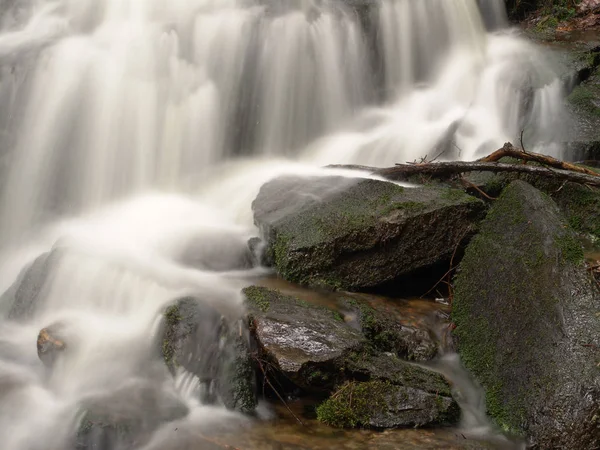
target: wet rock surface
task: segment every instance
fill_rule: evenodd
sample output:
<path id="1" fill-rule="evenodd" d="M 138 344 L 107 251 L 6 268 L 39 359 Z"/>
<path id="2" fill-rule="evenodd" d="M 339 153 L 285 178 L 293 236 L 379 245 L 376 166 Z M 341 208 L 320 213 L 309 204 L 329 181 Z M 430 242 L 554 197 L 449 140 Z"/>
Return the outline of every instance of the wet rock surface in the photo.
<path id="1" fill-rule="evenodd" d="M 278 291 L 262 287 L 252 286 L 243 290 L 248 300 L 251 328 L 262 354 L 277 365 L 278 370 L 300 387 L 306 389 L 329 390 L 335 382 L 336 373 L 347 355 L 366 346 L 367 340 L 362 334 L 345 323 L 340 314 L 327 308 L 311 305 L 294 297 L 282 294 Z"/>
<path id="2" fill-rule="evenodd" d="M 474 231 L 485 210 L 484 203 L 460 190 L 444 187 L 405 188 L 389 182 L 375 180 L 334 177 L 283 177 L 264 184 L 253 204 L 255 222 L 267 244 L 266 255 L 283 278 L 300 284 L 356 290 L 380 285 L 403 275 L 450 258 L 457 245 Z"/>
<path id="3" fill-rule="evenodd" d="M 441 375 L 398 358 L 395 354 L 383 352 L 376 348 L 359 329 L 353 328 L 340 313 L 321 306 L 309 304 L 299 299 L 265 287 L 252 286 L 244 290 L 248 303 L 252 331 L 257 341 L 260 358 L 268 362 L 301 389 L 310 392 L 330 393 L 332 397 L 319 407 L 319 420 L 337 427 L 362 427 L 385 428 L 405 426 L 420 426 L 453 422 L 458 420 L 458 407 L 451 395 L 449 385 Z"/>
<path id="4" fill-rule="evenodd" d="M 600 369 L 597 365 L 600 360 L 600 294 L 584 270 L 582 249 L 553 200 L 523 181 L 514 181 L 505 191 L 489 212 L 480 232 L 469 245 L 457 279 L 452 313 L 459 352 L 464 363 L 485 389 L 488 414 L 506 431 L 526 435 L 537 448 L 575 448 L 590 449 L 600 447 L 600 424 L 597 417 L 600 404 Z"/>
<path id="5" fill-rule="evenodd" d="M 591 235 L 594 240 L 600 238 L 600 189 L 581 185 L 576 183 L 555 180 L 528 174 L 499 174 L 486 178 L 486 182 L 481 185 L 481 189 L 493 196 L 498 196 L 507 185 L 516 180 L 522 180 L 542 191 L 556 202 L 571 228 L 575 231 L 587 235 Z M 596 169 L 589 167 L 592 171 Z"/>
<path id="6" fill-rule="evenodd" d="M 210 402 L 219 399 L 229 408 L 246 413 L 252 413 L 257 405 L 255 377 L 248 344 L 247 329 L 241 322 L 231 324 L 215 309 L 199 299 L 188 297 L 179 300 L 165 311 L 161 345 L 162 357 L 169 368 L 174 374 L 180 367 L 194 375 L 205 389 L 207 393 L 203 401 Z"/>
<path id="7" fill-rule="evenodd" d="M 454 423 L 459 413 L 458 407 L 451 397 L 443 396 L 408 387 L 381 381 L 365 382 L 352 381 L 343 385 L 324 403 L 317 410 L 319 419 L 325 423 L 338 427 L 351 427 L 392 428 L 407 426 L 417 427 L 426 425 Z"/>
<path id="8" fill-rule="evenodd" d="M 438 345 L 435 341 L 426 327 L 415 327 L 402 322 L 383 306 L 375 306 L 365 299 L 347 296 L 340 301 L 342 309 L 355 316 L 360 326 L 362 333 L 366 336 L 376 349 L 385 352 L 391 352 L 404 359 L 418 361 L 432 360 L 438 353 Z"/>

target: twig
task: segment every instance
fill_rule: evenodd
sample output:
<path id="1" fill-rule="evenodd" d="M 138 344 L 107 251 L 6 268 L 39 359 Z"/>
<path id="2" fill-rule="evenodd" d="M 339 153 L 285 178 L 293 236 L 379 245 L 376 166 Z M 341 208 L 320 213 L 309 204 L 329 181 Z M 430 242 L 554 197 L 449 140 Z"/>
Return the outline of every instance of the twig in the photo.
<path id="1" fill-rule="evenodd" d="M 467 180 L 463 177 L 459 177 L 461 181 L 465 187 L 470 187 L 474 189 L 480 194 L 487 199 L 493 201 L 497 199 L 497 198 L 492 197 L 487 194 L 474 184 Z"/>
<path id="2" fill-rule="evenodd" d="M 526 153 L 526 151 L 524 145 L 523 139 L 525 128 L 522 128 L 520 135 L 520 142 L 521 148 L 524 153 Z"/>
<path id="3" fill-rule="evenodd" d="M 454 260 L 458 249 L 465 238 L 469 232 L 468 229 L 461 237 L 455 247 L 450 260 L 450 268 L 431 289 L 421 296 L 420 298 L 424 297 L 433 291 L 440 283 L 444 282 L 444 279 L 448 277 L 456 268 L 454 265 Z M 450 288 L 452 287 L 449 281 L 446 282 Z"/>
<path id="4" fill-rule="evenodd" d="M 432 287 L 425 293 L 419 298 L 423 298 L 433 291 L 441 283 L 446 279 L 448 275 L 456 269 L 455 267 L 451 267 Z"/>
<path id="5" fill-rule="evenodd" d="M 304 424 L 289 407 L 287 403 L 279 393 L 275 387 L 273 385 L 268 378 L 267 374 L 262 365 L 261 361 L 257 358 L 257 362 L 266 382 L 271 388 L 275 393 L 279 399 L 286 408 L 290 413 L 296 420 L 300 425 L 304 426 Z"/>

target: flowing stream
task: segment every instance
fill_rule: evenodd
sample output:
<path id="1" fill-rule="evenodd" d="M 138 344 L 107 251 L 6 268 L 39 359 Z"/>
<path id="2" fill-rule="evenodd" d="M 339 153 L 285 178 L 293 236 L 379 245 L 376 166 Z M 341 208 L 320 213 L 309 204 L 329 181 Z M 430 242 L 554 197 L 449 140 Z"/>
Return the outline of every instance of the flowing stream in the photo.
<path id="1" fill-rule="evenodd" d="M 543 52 L 507 28 L 503 0 L 47 0 L 10 0 L 0 3 L 0 292 L 7 291 L 25 266 L 52 248 L 60 255 L 42 288 L 37 309 L 26 321 L 9 320 L 6 295 L 0 305 L 0 447 L 9 450 L 65 450 L 88 402 L 118 404 L 123 408 L 145 408 L 139 392 L 156 391 L 157 402 L 183 401 L 191 412 L 177 423 L 183 433 L 249 422 L 222 407 L 203 405 L 184 374 L 173 380 L 165 370 L 149 362 L 158 313 L 177 296 L 199 294 L 231 315 L 242 314 L 241 287 L 265 270 L 247 265 L 247 239 L 256 235 L 250 205 L 262 183 L 284 173 L 368 176 L 357 172 L 321 169 L 329 163 L 386 166 L 427 157 L 474 159 L 524 135 L 529 148 L 559 155 L 562 129 L 562 83 L 547 64 Z M 77 342 L 50 373 L 40 364 L 34 343 L 40 329 L 58 321 L 65 323 L 70 342 Z M 175 443 L 165 426 L 157 428 L 143 449 L 202 448 Z"/>

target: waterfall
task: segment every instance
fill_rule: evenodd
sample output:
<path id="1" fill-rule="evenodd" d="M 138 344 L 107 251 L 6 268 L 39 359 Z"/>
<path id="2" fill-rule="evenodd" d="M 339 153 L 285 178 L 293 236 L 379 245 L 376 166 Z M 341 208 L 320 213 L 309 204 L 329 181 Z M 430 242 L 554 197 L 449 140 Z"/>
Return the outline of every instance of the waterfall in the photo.
<path id="1" fill-rule="evenodd" d="M 241 312 L 240 288 L 253 270 L 240 265 L 247 239 L 254 235 L 249 205 L 262 183 L 282 173 L 330 173 L 318 167 L 333 163 L 387 165 L 428 157 L 473 159 L 526 132 L 529 148 L 557 153 L 562 121 L 562 89 L 540 50 L 507 28 L 503 0 L 13 0 L 0 5 L 0 256 L 0 289 L 7 290 L 24 266 L 51 249 L 61 254 L 40 291 L 40 308 L 24 323 L 4 319 L 0 334 L 0 446 L 12 450 L 63 449 L 81 406 L 91 395 L 111 397 L 122 391 L 151 388 L 185 400 L 195 421 L 205 426 L 232 418 L 223 408 L 208 407 L 190 398 L 195 389 L 180 390 L 161 371 L 141 373 L 158 312 L 176 297 L 200 292 L 219 305 Z M 57 321 L 64 321 L 79 344 L 48 379 L 34 351 L 38 330 Z M 189 265 L 182 255 L 192 247 L 203 261 L 219 259 L 214 265 Z M 11 307 L 0 304 L 0 313 Z"/>

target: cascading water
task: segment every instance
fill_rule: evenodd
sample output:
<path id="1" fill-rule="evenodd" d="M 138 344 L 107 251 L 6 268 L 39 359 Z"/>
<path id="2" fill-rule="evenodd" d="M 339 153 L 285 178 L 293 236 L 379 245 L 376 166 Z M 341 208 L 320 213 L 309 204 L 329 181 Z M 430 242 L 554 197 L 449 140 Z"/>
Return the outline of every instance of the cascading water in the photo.
<path id="1" fill-rule="evenodd" d="M 0 4 L 0 146 L 2 186 L 0 209 L 0 289 L 7 290 L 24 266 L 51 249 L 60 255 L 40 290 L 34 315 L 22 321 L 11 320 L 7 295 L 0 305 L 5 318 L 0 331 L 0 442 L 3 449 L 65 449 L 82 410 L 91 400 L 126 398 L 129 407 L 142 407 L 136 397 L 123 394 L 149 389 L 186 402 L 191 411 L 186 420 L 199 429 L 234 419 L 232 412 L 198 402 L 195 388 L 148 363 L 158 312 L 177 297 L 199 293 L 234 316 L 242 311 L 240 288 L 256 268 L 249 268 L 246 240 L 255 234 L 249 205 L 263 182 L 282 173 L 331 173 L 356 177 L 356 173 L 318 169 L 331 162 L 386 166 L 428 155 L 471 159 L 516 138 L 522 129 L 530 147 L 556 153 L 561 131 L 561 86 L 538 49 L 503 28 L 506 19 L 502 0 L 382 0 L 378 2 L 323 0 L 17 0 Z M 32 345 L 40 328 L 62 321 L 73 345 L 48 377 Z M 160 427 L 146 448 L 168 448 Z"/>

